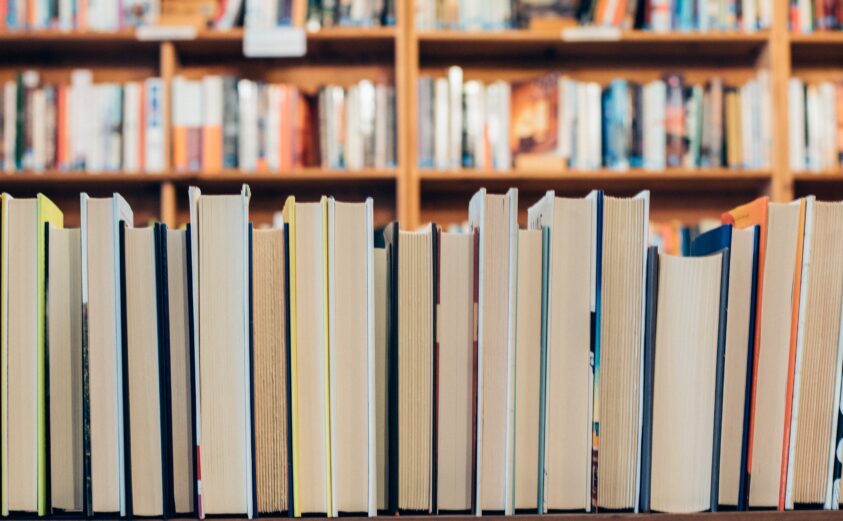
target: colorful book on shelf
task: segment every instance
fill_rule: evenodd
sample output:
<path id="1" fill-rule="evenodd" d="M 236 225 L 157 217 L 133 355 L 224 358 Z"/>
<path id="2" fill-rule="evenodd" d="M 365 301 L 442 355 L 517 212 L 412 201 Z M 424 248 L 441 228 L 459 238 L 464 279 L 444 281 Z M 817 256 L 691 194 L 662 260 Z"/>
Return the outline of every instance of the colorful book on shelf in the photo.
<path id="1" fill-rule="evenodd" d="M 2 513 L 19 512 L 36 513 L 40 516 L 46 515 L 48 502 L 47 493 L 47 375 L 45 335 L 46 327 L 46 225 L 63 227 L 63 214 L 49 199 L 40 194 L 31 199 L 15 199 L 4 193 L 2 197 L 2 321 L 2 376 L 0 382 L 2 389 L 2 474 L 3 478 Z"/>

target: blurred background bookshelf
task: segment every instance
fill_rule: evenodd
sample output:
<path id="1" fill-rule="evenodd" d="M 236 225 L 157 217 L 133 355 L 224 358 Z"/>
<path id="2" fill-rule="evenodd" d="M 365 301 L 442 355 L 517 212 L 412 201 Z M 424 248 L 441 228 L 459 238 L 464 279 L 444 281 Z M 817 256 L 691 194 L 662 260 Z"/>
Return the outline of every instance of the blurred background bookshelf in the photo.
<path id="1" fill-rule="evenodd" d="M 811 192 L 822 198 L 843 198 L 843 171 L 837 158 L 829 168 L 797 168 L 791 160 L 788 88 L 792 77 L 809 84 L 843 80 L 843 32 L 819 27 L 799 28 L 791 5 L 785 0 L 754 1 L 756 22 L 745 24 L 746 7 L 738 8 L 738 20 L 701 30 L 700 24 L 651 30 L 655 22 L 635 14 L 625 22 L 602 24 L 599 1 L 590 17 L 595 30 L 552 24 L 532 28 L 519 21 L 481 23 L 480 30 L 459 30 L 454 24 L 430 19 L 429 0 L 394 0 L 388 8 L 382 1 L 373 4 L 393 11 L 372 24 L 315 23 L 309 12 L 303 15 L 308 51 L 300 58 L 245 58 L 242 19 L 226 30 L 199 23 L 188 37 L 159 34 L 152 39 L 121 21 L 116 30 L 61 30 L 58 23 L 13 29 L 0 28 L 0 82 L 14 81 L 20 71 L 37 70 L 41 84 L 70 82 L 75 69 L 89 69 L 94 82 L 140 82 L 157 76 L 163 83 L 163 168 L 158 172 L 103 171 L 96 173 L 54 167 L 0 174 L 0 190 L 23 196 L 43 191 L 63 208 L 71 225 L 78 220 L 78 191 L 101 195 L 119 190 L 142 218 L 157 218 L 174 227 L 187 221 L 186 186 L 196 183 L 206 192 L 231 191 L 244 181 L 253 186 L 252 213 L 255 222 L 268 224 L 289 193 L 305 200 L 326 193 L 351 201 L 374 196 L 376 227 L 398 217 L 408 229 L 431 220 L 445 224 L 465 220 L 464 209 L 472 193 L 482 185 L 494 190 L 517 186 L 527 201 L 537 199 L 545 190 L 554 189 L 561 195 L 581 195 L 597 187 L 622 196 L 646 188 L 653 192 L 652 220 L 681 219 L 692 224 L 761 194 L 781 202 Z M 617 78 L 642 84 L 681 73 L 686 85 L 705 84 L 716 77 L 726 85 L 740 86 L 764 73 L 768 83 L 764 111 L 770 140 L 763 166 L 732 168 L 726 165 L 613 168 L 605 164 L 584 170 L 573 165 L 523 166 L 513 159 L 510 168 L 455 166 L 438 169 L 420 163 L 419 79 L 445 77 L 452 66 L 460 67 L 465 82 L 523 81 L 557 72 L 576 81 L 608 85 Z M 237 167 L 179 168 L 174 161 L 173 80 L 178 77 L 191 81 L 212 75 L 225 75 L 273 84 L 288 84 L 313 97 L 324 84 L 348 89 L 363 80 L 394 89 L 394 156 L 387 164 L 335 167 L 317 159 L 285 168 L 262 167 L 248 172 Z M 192 0 L 160 0 L 161 18 L 177 4 L 190 4 Z M 443 13 L 442 3 L 433 2 L 437 16 Z M 494 2 L 486 4 L 491 12 L 501 6 Z M 514 1 L 511 16 L 519 15 Z"/>

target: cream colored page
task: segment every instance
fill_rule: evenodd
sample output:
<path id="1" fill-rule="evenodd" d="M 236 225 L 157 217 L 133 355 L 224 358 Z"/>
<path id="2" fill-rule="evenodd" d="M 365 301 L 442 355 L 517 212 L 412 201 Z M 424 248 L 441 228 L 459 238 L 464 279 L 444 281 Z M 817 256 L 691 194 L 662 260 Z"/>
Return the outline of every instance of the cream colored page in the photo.
<path id="1" fill-rule="evenodd" d="M 8 420 L 10 425 L 8 443 L 9 509 L 13 511 L 26 511 L 33 512 L 37 510 L 37 463 L 38 447 L 37 424 L 37 387 L 36 383 L 37 363 L 37 225 L 38 217 L 35 199 L 12 199 L 9 204 L 9 229 L 8 257 L 9 261 L 8 352 Z"/>
<path id="2" fill-rule="evenodd" d="M 116 331 L 117 325 L 115 294 L 116 275 L 112 199 L 90 199 L 88 203 L 88 320 L 88 340 L 90 431 L 92 495 L 93 509 L 97 512 L 115 512 L 120 510 L 118 469 L 119 433 L 117 426 L 117 365 L 116 352 L 122 347 L 117 345 Z"/>
<path id="3" fill-rule="evenodd" d="M 138 230 L 127 229 L 125 233 L 126 273 L 127 356 L 129 399 L 131 481 L 132 485 L 132 510 L 134 515 L 163 515 L 163 481 L 160 411 L 157 305 L 154 242 L 152 228 Z"/>
<path id="4" fill-rule="evenodd" d="M 590 277 L 593 234 L 591 227 L 592 201 L 584 199 L 556 199 L 551 244 L 548 330 L 547 365 L 546 466 L 545 499 L 548 509 L 584 509 L 590 499 L 588 472 L 591 461 L 591 425 L 589 420 L 590 350 Z M 563 438 L 565 443 L 553 443 Z"/>
<path id="5" fill-rule="evenodd" d="M 792 289 L 795 267 L 799 206 L 770 203 L 764 273 L 761 317 L 760 344 L 755 395 L 755 419 L 749 500 L 750 506 L 777 506 L 780 483 L 784 420 L 785 396 L 792 313 Z"/>
<path id="6" fill-rule="evenodd" d="M 325 380 L 326 372 L 324 324 L 324 298 L 322 208 L 320 203 L 296 203 L 296 275 L 297 360 L 298 408 L 299 486 L 298 495 L 303 513 L 325 513 L 327 508 L 327 486 L 329 478 L 326 474 L 327 440 Z"/>
<path id="7" fill-rule="evenodd" d="M 541 366 L 542 250 L 542 230 L 520 230 L 518 242 L 517 317 L 516 347 L 515 432 L 515 508 L 537 509 L 539 460 L 538 461 Z"/>
<path id="8" fill-rule="evenodd" d="M 741 464 L 745 407 L 745 396 L 747 385 L 747 367 L 749 344 L 749 329 L 752 283 L 755 232 L 753 228 L 743 230 L 733 229 L 730 256 L 728 311 L 724 371 L 719 488 L 719 503 L 726 505 L 737 505 L 740 479 L 742 473 Z"/>
<path id="9" fill-rule="evenodd" d="M 193 460 L 192 432 L 193 428 L 192 416 L 190 366 L 190 347 L 188 334 L 189 312 L 187 297 L 186 233 L 181 230 L 167 231 L 168 291 L 170 338 L 170 385 L 172 413 L 173 498 L 176 512 L 181 513 L 191 512 L 193 508 L 193 480 L 192 476 Z"/>
<path id="10" fill-rule="evenodd" d="M 438 463 L 437 468 L 438 504 L 439 510 L 465 510 L 471 507 L 472 451 L 472 425 L 473 343 L 473 235 L 442 233 L 440 245 L 440 305 L 438 314 L 439 374 Z"/>
<path id="11" fill-rule="evenodd" d="M 199 199 L 199 316 L 201 420 L 201 467 L 203 508 L 207 514 L 241 513 L 246 511 L 247 489 L 245 409 L 246 405 L 245 358 L 243 305 L 246 297 L 243 276 L 245 259 L 242 214 L 242 201 L 240 196 L 206 196 Z"/>
<path id="12" fill-rule="evenodd" d="M 703 257 L 679 257 L 659 255 L 658 318 L 656 333 L 653 403 L 653 425 L 651 483 L 651 509 L 663 512 L 697 512 L 710 508 L 714 409 L 720 298 L 720 281 L 722 258 L 720 254 Z"/>
<path id="13" fill-rule="evenodd" d="M 367 212 L 365 204 L 353 204 L 337 202 L 335 208 L 333 247 L 334 261 L 334 319 L 335 337 L 331 346 L 332 360 L 333 397 L 337 402 L 332 404 L 332 420 L 336 422 L 331 429 L 338 437 L 334 439 L 332 467 L 336 477 L 334 495 L 338 504 L 334 508 L 348 512 L 368 512 L 368 506 L 368 329 L 367 307 L 368 278 L 367 228 L 366 223 Z"/>

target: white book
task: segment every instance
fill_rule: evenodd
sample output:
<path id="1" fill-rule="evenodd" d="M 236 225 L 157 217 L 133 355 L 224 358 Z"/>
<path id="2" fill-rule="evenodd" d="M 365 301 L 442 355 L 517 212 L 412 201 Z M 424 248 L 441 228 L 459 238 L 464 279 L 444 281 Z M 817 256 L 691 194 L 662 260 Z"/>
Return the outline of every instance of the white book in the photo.
<path id="1" fill-rule="evenodd" d="M 671 17 L 671 2 L 668 0 L 652 0 L 651 7 L 651 19 L 650 24 L 654 32 L 668 32 L 672 30 Z"/>
<path id="2" fill-rule="evenodd" d="M 753 132 L 753 123 L 754 115 L 752 109 L 752 100 L 756 93 L 755 85 L 756 85 L 754 78 L 740 88 L 741 134 L 741 142 L 743 147 L 742 156 L 744 160 L 743 168 L 757 168 L 756 159 L 755 140 L 756 136 Z"/>
<path id="3" fill-rule="evenodd" d="M 576 120 L 577 109 L 576 100 L 576 82 L 564 76 L 560 76 L 558 82 L 558 131 L 557 154 L 564 160 L 569 161 L 573 155 L 574 127 Z"/>
<path id="4" fill-rule="evenodd" d="M 822 113 L 822 163 L 824 169 L 832 169 L 836 167 L 838 162 L 837 139 L 837 121 L 835 93 L 835 86 L 833 82 L 826 81 L 819 84 L 820 103 L 823 108 Z"/>
<path id="5" fill-rule="evenodd" d="M 509 83 L 498 81 L 485 87 L 485 108 L 486 130 L 488 137 L 488 143 L 491 148 L 491 156 L 492 164 L 484 166 L 495 170 L 507 170 L 510 166 L 510 153 L 508 141 L 508 128 Z"/>
<path id="6" fill-rule="evenodd" d="M 344 132 L 345 136 L 344 150 L 343 154 L 345 162 L 345 167 L 350 170 L 359 170 L 362 166 L 362 152 L 361 148 L 362 142 L 360 128 L 361 124 L 359 111 L 360 105 L 359 94 L 359 90 L 357 86 L 349 87 L 346 99 L 346 112 L 344 120 L 345 126 Z"/>
<path id="7" fill-rule="evenodd" d="M 85 192 L 80 195 L 82 263 L 82 305 L 86 322 L 83 327 L 83 346 L 87 350 L 89 389 L 90 458 L 92 506 L 95 513 L 126 513 L 125 466 L 123 391 L 122 332 L 121 322 L 122 306 L 120 297 L 119 230 L 122 222 L 133 226 L 133 213 L 127 202 L 118 194 L 108 198 L 90 198 Z"/>
<path id="8" fill-rule="evenodd" d="M 772 113 L 773 105 L 771 93 L 771 85 L 770 76 L 768 72 L 763 69 L 759 71 L 757 79 L 759 95 L 755 97 L 756 108 L 755 113 L 758 124 L 757 134 L 760 141 L 758 155 L 759 168 L 769 168 L 771 164 L 772 146 L 772 132 L 774 126 L 772 122 Z M 836 105 L 832 103 L 832 110 Z M 832 101 L 833 99 L 833 89 L 832 91 Z"/>
<path id="9" fill-rule="evenodd" d="M 459 168 L 462 164 L 462 158 L 463 108 L 463 72 L 461 67 L 453 66 L 448 69 L 449 99 L 448 103 L 449 127 L 448 135 L 449 137 L 449 155 L 448 168 Z"/>
<path id="10" fill-rule="evenodd" d="M 96 118 L 97 118 L 92 72 L 85 69 L 76 69 L 71 74 L 71 86 L 68 98 L 68 109 L 69 131 L 67 135 L 71 157 L 71 162 L 74 168 L 86 168 L 88 163 L 95 138 Z"/>
<path id="11" fill-rule="evenodd" d="M 32 92 L 32 117 L 33 121 L 28 122 L 32 127 L 32 163 L 29 167 L 35 171 L 43 171 L 45 167 L 46 159 L 47 136 L 46 121 L 46 94 L 42 87 Z"/>
<path id="12" fill-rule="evenodd" d="M 809 85 L 807 89 L 807 100 L 806 104 L 807 120 L 808 152 L 807 156 L 808 160 L 808 169 L 812 171 L 818 171 L 822 170 L 823 166 L 821 161 L 822 157 L 821 150 L 821 133 L 820 114 L 821 116 L 819 93 L 816 85 Z"/>
<path id="13" fill-rule="evenodd" d="M 266 155 L 267 166 L 270 171 L 276 171 L 280 169 L 280 158 L 281 102 L 281 85 L 266 85 L 266 98 L 268 106 L 265 113 L 264 148 Z M 220 97 L 220 116 L 222 116 L 222 100 Z M 220 126 L 222 121 L 220 117 Z"/>
<path id="14" fill-rule="evenodd" d="M 59 0 L 58 7 L 58 11 L 59 29 L 63 31 L 68 31 L 74 29 L 75 2 L 72 0 Z"/>
<path id="15" fill-rule="evenodd" d="M 803 171 L 806 167 L 806 161 L 805 124 L 806 124 L 804 83 L 798 78 L 791 78 L 788 83 L 789 143 L 789 158 L 791 171 L 796 172 Z"/>
<path id="16" fill-rule="evenodd" d="M 644 158 L 644 168 L 652 170 L 661 170 L 665 169 L 666 153 L 665 113 L 666 101 L 666 87 L 663 81 L 656 80 L 644 86 L 644 134 L 643 138 Z"/>
<path id="17" fill-rule="evenodd" d="M 437 78 L 434 83 L 434 166 L 438 169 L 447 169 L 450 165 L 450 146 L 449 135 L 450 121 L 448 112 L 449 110 L 449 81 L 445 78 Z"/>
<path id="18" fill-rule="evenodd" d="M 578 110 L 577 114 L 575 131 L 574 166 L 577 170 L 583 170 L 590 169 L 589 160 L 589 148 L 588 141 L 590 134 L 589 128 L 591 121 L 589 114 L 590 109 L 588 99 L 589 99 L 588 86 L 586 83 L 578 83 L 576 88 L 577 104 Z"/>
<path id="19" fill-rule="evenodd" d="M 743 23 L 743 31 L 755 32 L 758 28 L 757 0 L 740 0 L 742 8 L 741 10 Z"/>
<path id="20" fill-rule="evenodd" d="M 202 99 L 202 125 L 221 128 L 223 123 L 223 77 L 219 75 L 209 75 L 202 78 L 201 82 L 202 86 L 201 101 Z"/>
<path id="21" fill-rule="evenodd" d="M 0 146 L 4 146 L 4 153 L 5 163 L 1 168 L 7 172 L 11 172 L 16 169 L 15 158 L 16 129 L 16 106 L 17 86 L 15 81 L 9 79 L 3 86 L 4 91 L 3 100 L 4 105 L 3 110 L 5 115 L 3 132 L 4 140 Z"/>
<path id="22" fill-rule="evenodd" d="M 394 131 L 389 125 L 391 108 L 390 103 L 390 91 L 391 87 L 381 83 L 375 86 L 368 80 L 362 80 L 358 85 L 358 100 L 360 104 L 359 112 L 361 120 L 361 135 L 363 143 L 364 158 L 363 162 L 365 166 L 373 166 L 377 168 L 386 168 L 391 166 L 389 159 L 389 149 L 392 145 L 391 141 Z"/>
<path id="23" fill-rule="evenodd" d="M 258 85 L 252 81 L 243 79 L 238 82 L 239 112 L 238 155 L 240 169 L 244 171 L 254 171 L 257 165 L 258 155 Z"/>
<path id="24" fill-rule="evenodd" d="M 142 84 L 138 82 L 129 82 L 124 85 L 123 110 L 123 170 L 127 172 L 137 172 L 140 168 L 141 155 L 143 152 L 143 145 L 140 141 L 143 122 L 140 121 L 141 116 Z"/>
<path id="25" fill-rule="evenodd" d="M 602 109 L 601 102 L 602 90 L 600 84 L 594 82 L 586 84 L 588 110 L 587 115 L 589 120 L 588 131 L 586 138 L 588 146 L 588 169 L 599 169 L 602 164 Z"/>
<path id="26" fill-rule="evenodd" d="M 164 86 L 162 78 L 149 78 L 144 81 L 144 100 L 145 105 L 144 114 L 145 120 L 144 139 L 144 168 L 146 172 L 158 173 L 164 170 L 165 157 L 164 150 L 164 115 L 163 111 L 164 93 Z"/>
<path id="27" fill-rule="evenodd" d="M 470 158 L 472 166 L 480 170 L 485 169 L 485 151 L 483 130 L 484 124 L 484 103 L 482 98 L 484 91 L 482 83 L 478 81 L 467 81 L 464 86 L 464 90 L 466 117 L 466 142 L 465 147 Z"/>

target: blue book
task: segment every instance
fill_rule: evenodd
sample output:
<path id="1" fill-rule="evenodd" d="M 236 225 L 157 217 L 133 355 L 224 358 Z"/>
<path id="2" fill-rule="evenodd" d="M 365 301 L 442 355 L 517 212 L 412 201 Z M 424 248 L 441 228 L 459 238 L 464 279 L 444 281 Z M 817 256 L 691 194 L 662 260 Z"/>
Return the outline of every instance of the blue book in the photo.
<path id="1" fill-rule="evenodd" d="M 727 371 L 731 378 L 739 378 L 740 383 L 727 387 L 743 389 L 742 396 L 736 398 L 743 401 L 743 413 L 741 418 L 721 418 L 721 426 L 715 421 L 716 439 L 720 441 L 720 445 L 730 443 L 740 445 L 740 461 L 730 462 L 727 467 L 719 468 L 712 481 L 712 492 L 716 492 L 715 487 L 721 476 L 737 474 L 739 486 L 737 498 L 718 498 L 719 505 L 745 510 L 747 506 L 748 492 L 747 452 L 749 441 L 749 430 L 753 364 L 753 350 L 755 339 L 755 325 L 757 298 L 759 243 L 759 226 L 753 226 L 742 229 L 733 229 L 731 225 L 722 225 L 697 237 L 691 245 L 690 254 L 694 256 L 707 255 L 728 248 L 731 254 L 732 286 L 737 277 L 750 277 L 749 295 L 732 295 L 730 303 L 731 307 L 746 306 L 748 321 L 746 328 L 746 340 L 737 346 L 727 346 L 728 350 L 742 349 L 738 358 L 746 360 L 746 371 Z M 717 407 L 722 410 L 722 395 L 723 384 L 718 383 L 719 394 L 716 400 Z M 722 379 L 726 363 L 722 371 L 718 366 L 718 382 Z M 735 430 L 740 433 L 736 438 Z"/>

